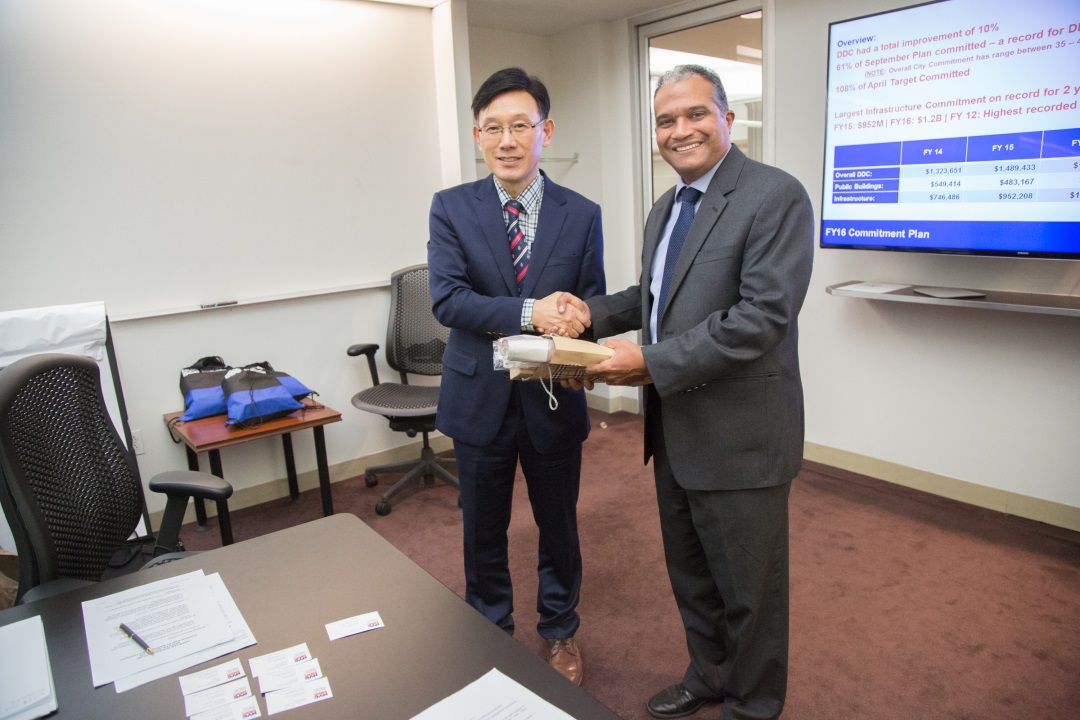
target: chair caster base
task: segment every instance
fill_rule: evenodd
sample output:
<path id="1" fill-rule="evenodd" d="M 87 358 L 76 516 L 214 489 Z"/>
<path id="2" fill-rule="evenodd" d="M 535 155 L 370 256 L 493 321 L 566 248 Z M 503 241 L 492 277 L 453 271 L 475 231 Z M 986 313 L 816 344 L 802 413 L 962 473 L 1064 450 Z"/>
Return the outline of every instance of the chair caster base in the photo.
<path id="1" fill-rule="evenodd" d="M 376 504 L 375 509 L 377 514 L 381 516 L 386 516 L 391 512 L 392 508 L 390 503 L 384 501 Z"/>
<path id="2" fill-rule="evenodd" d="M 365 486 L 369 488 L 374 487 L 378 484 L 378 480 L 377 476 L 373 473 L 367 473 L 364 478 Z"/>

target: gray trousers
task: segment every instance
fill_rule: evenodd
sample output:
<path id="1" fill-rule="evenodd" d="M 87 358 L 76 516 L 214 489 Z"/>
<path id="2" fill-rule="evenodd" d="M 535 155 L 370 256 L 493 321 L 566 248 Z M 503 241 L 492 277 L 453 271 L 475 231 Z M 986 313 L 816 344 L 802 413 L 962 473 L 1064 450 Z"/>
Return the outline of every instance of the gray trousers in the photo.
<path id="1" fill-rule="evenodd" d="M 646 424 L 652 440 L 658 506 L 668 573 L 686 633 L 690 662 L 682 682 L 696 696 L 723 700 L 722 720 L 767 720 L 780 716 L 786 698 L 789 618 L 788 515 L 789 483 L 772 487 L 738 490 L 684 491 L 670 468 L 660 426 L 656 404 L 650 404 L 650 421 Z"/>

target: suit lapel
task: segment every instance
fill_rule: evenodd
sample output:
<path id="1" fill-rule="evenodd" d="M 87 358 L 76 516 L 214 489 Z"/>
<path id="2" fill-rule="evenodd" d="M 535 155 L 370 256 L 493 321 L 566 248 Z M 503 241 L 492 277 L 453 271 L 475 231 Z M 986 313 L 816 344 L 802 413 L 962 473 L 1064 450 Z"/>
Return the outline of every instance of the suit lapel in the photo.
<path id="1" fill-rule="evenodd" d="M 565 205 L 566 200 L 561 188 L 549 180 L 545 175 L 545 183 L 536 233 L 529 262 L 529 267 L 522 290 L 522 297 L 531 297 L 536 286 L 559 238 L 567 216 Z"/>
<path id="2" fill-rule="evenodd" d="M 495 263 L 511 296 L 517 296 L 517 285 L 513 268 L 513 263 L 508 245 L 506 225 L 502 215 L 502 209 L 493 176 L 489 176 L 483 180 L 477 182 L 475 198 L 475 210 L 478 222 Z"/>
<path id="3" fill-rule="evenodd" d="M 727 155 L 714 176 L 700 204 L 679 256 L 667 295 L 673 301 L 681 284 L 702 247 L 711 234 L 728 202 L 725 196 L 735 188 L 737 180 L 745 161 L 745 155 L 732 144 Z"/>

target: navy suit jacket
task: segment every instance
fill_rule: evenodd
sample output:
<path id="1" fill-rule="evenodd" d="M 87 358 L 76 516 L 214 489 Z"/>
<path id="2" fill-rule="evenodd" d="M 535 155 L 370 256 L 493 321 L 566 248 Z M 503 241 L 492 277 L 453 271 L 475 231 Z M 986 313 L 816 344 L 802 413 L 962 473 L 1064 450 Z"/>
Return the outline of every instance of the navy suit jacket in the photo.
<path id="1" fill-rule="evenodd" d="M 522 334 L 520 319 L 525 297 L 542 298 L 556 291 L 568 291 L 583 299 L 605 292 L 600 207 L 579 194 L 557 185 L 546 177 L 537 230 L 524 286 L 519 296 L 501 206 L 492 176 L 435 193 L 431 206 L 428 263 L 434 316 L 451 331 L 443 357 L 443 370 L 436 428 L 455 440 L 482 447 L 491 443 L 503 422 L 510 397 L 512 382 L 505 372 L 493 370 L 493 336 Z M 519 382 L 524 415 L 533 443 L 540 452 L 551 453 L 584 440 L 590 432 L 584 394 L 554 384 L 559 409 L 552 411 L 539 381 Z"/>

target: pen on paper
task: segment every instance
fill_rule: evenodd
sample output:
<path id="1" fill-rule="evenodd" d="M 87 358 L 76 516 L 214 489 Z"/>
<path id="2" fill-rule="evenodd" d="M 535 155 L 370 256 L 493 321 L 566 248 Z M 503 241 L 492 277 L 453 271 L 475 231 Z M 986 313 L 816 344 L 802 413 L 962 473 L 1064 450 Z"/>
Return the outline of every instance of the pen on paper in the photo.
<path id="1" fill-rule="evenodd" d="M 119 630 L 135 642 L 142 648 L 144 649 L 147 654 L 153 654 L 153 651 L 145 641 L 127 625 L 123 623 L 119 625 Z"/>
<path id="2" fill-rule="evenodd" d="M 224 307 L 234 306 L 238 304 L 238 301 L 234 300 L 229 301 L 222 301 L 200 305 L 200 309 L 212 309 Z"/>

